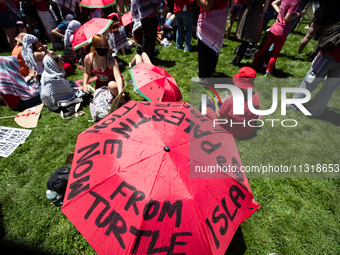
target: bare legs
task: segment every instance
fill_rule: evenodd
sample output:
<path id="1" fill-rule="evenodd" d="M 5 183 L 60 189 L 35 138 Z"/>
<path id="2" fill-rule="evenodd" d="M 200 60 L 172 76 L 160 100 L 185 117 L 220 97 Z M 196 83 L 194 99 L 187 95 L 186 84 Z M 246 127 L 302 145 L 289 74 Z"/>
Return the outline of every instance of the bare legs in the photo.
<path id="1" fill-rule="evenodd" d="M 141 55 L 137 54 L 134 57 L 130 63 L 131 68 L 132 67 L 136 65 L 141 62 L 143 62 L 147 63 L 152 64 L 152 63 L 150 59 L 146 53 L 144 51 Z"/>

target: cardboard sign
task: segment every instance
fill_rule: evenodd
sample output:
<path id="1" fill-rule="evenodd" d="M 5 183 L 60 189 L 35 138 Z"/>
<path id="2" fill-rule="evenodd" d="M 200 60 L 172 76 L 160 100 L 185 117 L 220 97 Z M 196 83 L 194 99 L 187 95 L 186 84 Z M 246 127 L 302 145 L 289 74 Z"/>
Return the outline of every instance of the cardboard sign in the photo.
<path id="1" fill-rule="evenodd" d="M 7 157 L 12 154 L 15 149 L 21 144 L 25 142 L 26 139 L 32 131 L 32 130 L 19 129 L 15 128 L 5 127 L 0 126 L 0 156 L 3 157 Z"/>
<path id="2" fill-rule="evenodd" d="M 27 128 L 35 128 L 37 125 L 43 106 L 42 102 L 41 104 L 38 105 L 27 109 L 17 115 L 14 120 L 15 120 L 16 123 L 22 127 Z"/>

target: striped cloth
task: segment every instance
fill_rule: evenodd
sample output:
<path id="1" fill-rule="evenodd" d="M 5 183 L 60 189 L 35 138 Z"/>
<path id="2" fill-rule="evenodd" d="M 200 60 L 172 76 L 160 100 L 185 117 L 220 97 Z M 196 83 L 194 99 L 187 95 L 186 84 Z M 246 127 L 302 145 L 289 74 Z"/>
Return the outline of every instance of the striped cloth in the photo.
<path id="1" fill-rule="evenodd" d="M 324 66 L 329 60 L 330 59 L 325 56 L 325 55 L 320 52 L 319 52 L 317 56 L 314 59 L 312 63 L 313 72 L 312 70 L 312 72 L 316 75 L 321 71 Z"/>
<path id="2" fill-rule="evenodd" d="M 80 0 L 51 0 L 56 3 L 64 6 L 71 10 L 71 11 L 75 13 L 76 7 L 76 2 L 78 2 L 79 4 Z"/>
<path id="3" fill-rule="evenodd" d="M 26 83 L 23 77 L 19 74 L 20 67 L 17 56 L 9 56 L 7 57 L 0 57 L 0 91 L 4 94 L 8 94 L 20 97 L 22 101 L 28 100 L 38 95 L 38 85 L 34 83 L 31 87 Z"/>
<path id="4" fill-rule="evenodd" d="M 226 7 L 221 9 L 215 10 L 207 12 L 200 13 L 198 20 L 197 37 L 210 48 L 217 53 L 219 52 L 223 44 L 224 36 L 226 28 L 227 15 L 227 11 Z"/>
<path id="5" fill-rule="evenodd" d="M 109 41 L 109 47 L 115 51 L 116 53 L 122 48 L 126 45 L 128 44 L 127 36 L 126 36 L 124 27 L 122 25 L 116 33 L 109 33 L 109 38 L 108 43 Z"/>
<path id="6" fill-rule="evenodd" d="M 160 0 L 132 0 L 131 3 L 131 15 L 134 21 L 135 20 L 141 20 L 152 13 L 154 11 L 160 8 L 161 2 Z"/>

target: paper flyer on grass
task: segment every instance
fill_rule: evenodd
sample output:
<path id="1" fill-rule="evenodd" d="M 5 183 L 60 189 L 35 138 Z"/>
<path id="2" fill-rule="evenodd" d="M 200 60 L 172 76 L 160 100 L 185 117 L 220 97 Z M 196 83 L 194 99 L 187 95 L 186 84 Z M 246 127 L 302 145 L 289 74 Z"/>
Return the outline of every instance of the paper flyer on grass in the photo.
<path id="1" fill-rule="evenodd" d="M 29 136 L 32 131 L 32 130 L 13 128 L 0 126 L 0 156 L 2 157 L 6 157 L 10 156 L 19 145 L 25 142 L 26 138 Z"/>

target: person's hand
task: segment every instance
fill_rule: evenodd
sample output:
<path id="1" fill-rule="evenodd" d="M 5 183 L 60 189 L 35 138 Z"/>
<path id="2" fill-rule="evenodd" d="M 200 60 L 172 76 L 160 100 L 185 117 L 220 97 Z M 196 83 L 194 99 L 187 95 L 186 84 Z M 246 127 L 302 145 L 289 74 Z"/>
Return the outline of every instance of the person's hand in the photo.
<path id="1" fill-rule="evenodd" d="M 84 84 L 83 87 L 83 91 L 86 93 L 90 93 L 90 88 L 88 84 Z"/>
<path id="2" fill-rule="evenodd" d="M 306 9 L 304 9 L 299 13 L 298 14 L 299 16 L 303 16 L 306 12 Z"/>
<path id="3" fill-rule="evenodd" d="M 29 76 L 31 76 L 34 80 L 35 83 L 37 83 L 38 74 L 36 70 L 30 70 Z"/>

